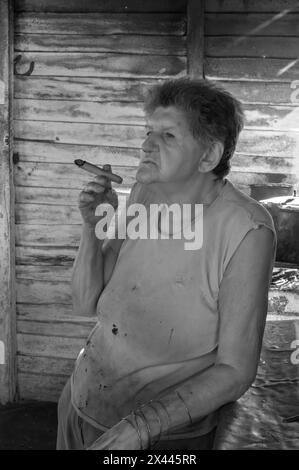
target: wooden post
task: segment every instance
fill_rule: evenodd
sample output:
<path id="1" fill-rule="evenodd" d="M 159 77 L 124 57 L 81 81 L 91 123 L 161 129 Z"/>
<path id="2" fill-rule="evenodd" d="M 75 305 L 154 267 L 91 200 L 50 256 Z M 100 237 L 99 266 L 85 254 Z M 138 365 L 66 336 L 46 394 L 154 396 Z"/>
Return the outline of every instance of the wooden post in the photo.
<path id="1" fill-rule="evenodd" d="M 204 78 L 204 4 L 204 0 L 188 0 L 187 13 L 187 32 L 188 54 L 187 74 L 192 78 Z"/>
<path id="2" fill-rule="evenodd" d="M 4 404 L 13 401 L 16 397 L 16 323 L 15 288 L 14 225 L 14 195 L 12 173 L 12 102 L 13 96 L 12 92 L 13 76 L 13 34 L 12 30 L 13 10 L 12 0 L 0 0 L 0 403 Z"/>

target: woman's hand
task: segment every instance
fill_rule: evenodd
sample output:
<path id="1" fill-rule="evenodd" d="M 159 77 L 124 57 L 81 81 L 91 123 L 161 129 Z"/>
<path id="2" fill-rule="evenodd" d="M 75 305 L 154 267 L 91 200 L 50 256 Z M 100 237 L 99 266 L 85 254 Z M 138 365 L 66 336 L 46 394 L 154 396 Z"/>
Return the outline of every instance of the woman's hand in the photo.
<path id="1" fill-rule="evenodd" d="M 100 204 L 111 204 L 116 211 L 118 204 L 118 199 L 117 194 L 111 187 L 111 181 L 107 178 L 103 176 L 97 176 L 94 180 L 88 183 L 83 190 L 79 195 L 79 208 L 84 223 L 89 226 L 94 227 L 101 217 L 95 216 L 96 207 Z M 104 165 L 104 170 L 111 171 L 111 165 Z"/>
<path id="2" fill-rule="evenodd" d="M 126 420 L 122 420 L 106 432 L 90 446 L 87 450 L 141 450 L 141 442 L 137 430 L 134 425 Z"/>

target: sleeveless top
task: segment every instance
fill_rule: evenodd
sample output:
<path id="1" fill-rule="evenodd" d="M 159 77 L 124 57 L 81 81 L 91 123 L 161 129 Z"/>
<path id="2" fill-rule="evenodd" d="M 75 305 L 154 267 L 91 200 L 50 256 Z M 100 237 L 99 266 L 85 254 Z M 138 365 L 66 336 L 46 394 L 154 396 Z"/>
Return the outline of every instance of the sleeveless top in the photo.
<path id="1" fill-rule="evenodd" d="M 273 221 L 268 211 L 259 203 L 237 189 L 227 178 L 220 192 L 209 207 L 203 211 L 203 244 L 199 250 L 184 250 L 184 240 L 173 239 L 165 240 L 139 239 L 133 240 L 128 238 L 121 243 L 112 240 L 108 241 L 119 253 L 111 278 L 99 298 L 98 307 L 99 321 L 91 332 L 84 348 L 79 354 L 71 380 L 73 405 L 80 416 L 94 426 L 104 431 L 111 427 L 141 405 L 162 396 L 169 388 L 174 387 L 192 376 L 214 365 L 217 353 L 219 320 L 218 303 L 218 293 L 225 270 L 240 243 L 249 231 L 263 225 L 269 228 L 276 236 Z M 217 411 L 199 421 L 161 438 L 174 439 L 197 437 L 208 432 L 217 424 Z M 131 193 L 130 202 L 141 202 L 147 205 L 148 199 L 144 186 L 136 183 Z"/>

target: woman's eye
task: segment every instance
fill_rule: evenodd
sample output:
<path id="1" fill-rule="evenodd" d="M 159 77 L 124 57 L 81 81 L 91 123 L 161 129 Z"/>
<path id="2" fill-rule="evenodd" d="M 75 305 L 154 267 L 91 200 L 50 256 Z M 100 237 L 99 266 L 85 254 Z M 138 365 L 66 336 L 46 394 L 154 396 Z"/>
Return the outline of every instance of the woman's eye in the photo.
<path id="1" fill-rule="evenodd" d="M 173 138 L 176 137 L 172 134 L 168 132 L 165 133 L 165 134 L 167 138 Z"/>
<path id="2" fill-rule="evenodd" d="M 147 131 L 146 134 L 147 137 L 151 135 L 153 133 L 151 131 Z"/>

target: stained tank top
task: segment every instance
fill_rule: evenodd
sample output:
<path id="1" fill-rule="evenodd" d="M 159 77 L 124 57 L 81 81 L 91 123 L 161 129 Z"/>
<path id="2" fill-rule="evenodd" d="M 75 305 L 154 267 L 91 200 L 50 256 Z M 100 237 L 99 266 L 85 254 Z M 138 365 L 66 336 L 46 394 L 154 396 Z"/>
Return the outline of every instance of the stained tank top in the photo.
<path id="1" fill-rule="evenodd" d="M 72 403 L 81 417 L 97 428 L 107 430 L 139 406 L 163 395 L 167 389 L 174 387 L 193 375 L 212 367 L 215 362 L 217 354 L 219 320 L 218 303 L 219 288 L 226 268 L 239 245 L 249 231 L 263 225 L 275 233 L 273 221 L 268 211 L 260 204 L 237 189 L 229 180 L 225 181 L 218 196 L 203 213 L 203 246 L 197 250 L 184 250 L 184 239 L 157 240 L 143 239 L 132 240 L 128 238 L 121 243 L 109 241 L 119 252 L 112 276 L 101 295 L 98 304 L 99 321 L 88 337 L 85 347 L 78 356 L 72 378 Z M 189 438 L 202 435 L 210 431 L 218 422 L 216 412 L 161 439 Z M 148 197 L 142 185 L 134 184 L 130 202 L 148 203 Z"/>

